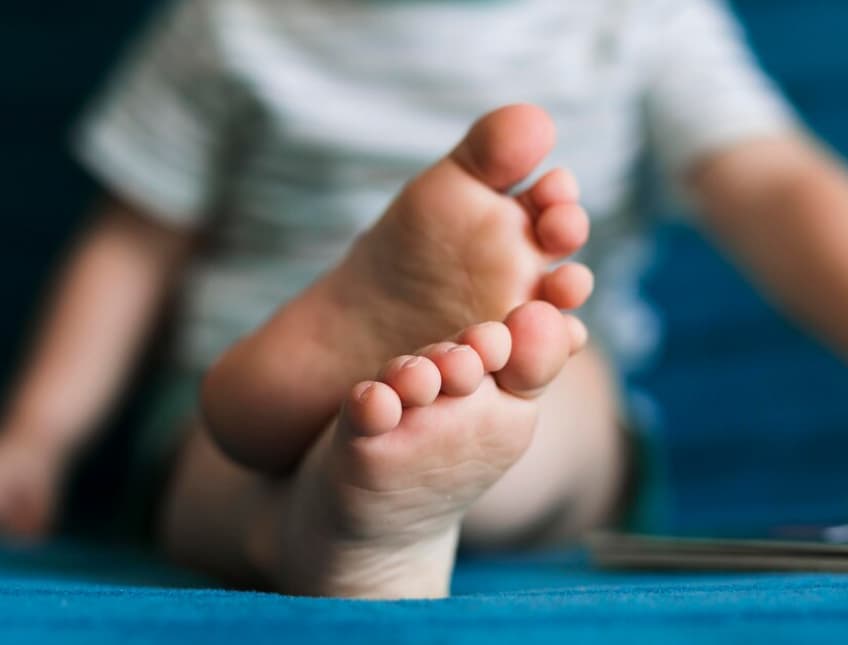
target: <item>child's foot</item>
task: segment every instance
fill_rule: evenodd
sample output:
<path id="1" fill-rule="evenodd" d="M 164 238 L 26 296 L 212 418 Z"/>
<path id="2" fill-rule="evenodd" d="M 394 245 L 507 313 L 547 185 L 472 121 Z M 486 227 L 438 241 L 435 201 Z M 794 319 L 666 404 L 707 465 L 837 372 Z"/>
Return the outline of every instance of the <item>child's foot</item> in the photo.
<path id="1" fill-rule="evenodd" d="M 282 469 L 294 463 L 334 413 L 351 383 L 371 375 L 388 356 L 449 336 L 468 325 L 485 320 L 499 320 L 520 303 L 539 298 L 567 310 L 582 305 L 592 288 L 592 276 L 585 267 L 571 263 L 548 272 L 551 261 L 579 250 L 588 236 L 588 219 L 578 204 L 574 179 L 562 169 L 551 171 L 516 198 L 505 192 L 533 171 L 554 144 L 554 126 L 543 110 L 527 105 L 505 107 L 480 119 L 452 153 L 409 183 L 374 227 L 357 242 L 345 260 L 300 297 L 284 307 L 264 327 L 230 351 L 209 376 L 204 399 L 209 426 L 224 449 L 236 459 L 253 467 Z M 576 319 L 566 318 L 574 349 L 585 340 L 585 331 Z"/>
<path id="2" fill-rule="evenodd" d="M 461 519 L 467 508 L 518 460 L 531 440 L 537 417 L 536 397 L 561 370 L 569 353 L 568 328 L 559 311 L 544 302 L 530 302 L 511 313 L 504 323 L 486 323 L 467 328 L 453 340 L 426 347 L 414 356 L 400 356 L 386 363 L 377 380 L 360 383 L 353 388 L 337 422 L 312 449 L 283 499 L 285 524 L 271 532 L 282 537 L 272 554 L 259 557 L 262 569 L 280 572 L 276 578 L 281 591 L 295 594 L 377 598 L 437 597 L 447 595 Z"/>

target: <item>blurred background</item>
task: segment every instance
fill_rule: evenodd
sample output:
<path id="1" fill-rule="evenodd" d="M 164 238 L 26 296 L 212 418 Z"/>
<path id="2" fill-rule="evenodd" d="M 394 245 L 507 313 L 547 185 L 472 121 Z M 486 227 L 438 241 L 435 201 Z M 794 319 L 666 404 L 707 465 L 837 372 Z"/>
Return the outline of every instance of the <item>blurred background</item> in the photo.
<path id="1" fill-rule="evenodd" d="M 669 496 L 646 510 L 657 530 L 687 530 L 767 524 L 848 522 L 848 368 L 775 314 L 713 249 L 682 223 L 658 224 L 658 257 L 643 283 L 646 296 L 659 310 L 666 332 L 663 350 L 647 368 L 629 376 L 652 436 L 662 437 L 661 476 Z M 0 319 L 0 395 L 5 389 L 30 331 L 44 286 L 93 197 L 95 188 L 69 158 L 66 144 L 69 125 L 96 88 L 129 36 L 159 2 L 155 0 L 90 0 L 83 4 L 36 0 L 6 0 L 0 5 L 1 139 L 0 170 L 3 189 L 3 229 L 0 238 L 0 300 L 6 313 Z M 731 3 L 747 28 L 756 53 L 818 135 L 843 154 L 848 156 L 848 4 L 843 0 L 737 0 Z M 111 503 L 122 472 L 121 439 L 135 412 L 131 399 L 115 423 L 118 430 L 109 438 L 113 459 L 87 475 L 87 491 L 96 493 L 91 513 Z"/>

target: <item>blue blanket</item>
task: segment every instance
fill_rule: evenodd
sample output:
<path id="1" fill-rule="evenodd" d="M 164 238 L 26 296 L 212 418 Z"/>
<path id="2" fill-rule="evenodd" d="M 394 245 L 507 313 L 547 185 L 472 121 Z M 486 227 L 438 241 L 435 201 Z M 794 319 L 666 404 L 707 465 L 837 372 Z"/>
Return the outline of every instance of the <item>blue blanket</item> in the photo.
<path id="1" fill-rule="evenodd" d="M 404 643 L 652 643 L 757 643 L 838 642 L 848 637 L 848 575 L 730 575 L 612 574 L 593 571 L 580 553 L 462 560 L 454 581 L 455 598 L 433 602 L 363 602 L 285 597 L 269 594 L 217 590 L 191 575 L 171 569 L 142 554 L 65 545 L 35 552 L 0 551 L 0 643 L 132 644 L 249 643 L 399 644 Z"/>

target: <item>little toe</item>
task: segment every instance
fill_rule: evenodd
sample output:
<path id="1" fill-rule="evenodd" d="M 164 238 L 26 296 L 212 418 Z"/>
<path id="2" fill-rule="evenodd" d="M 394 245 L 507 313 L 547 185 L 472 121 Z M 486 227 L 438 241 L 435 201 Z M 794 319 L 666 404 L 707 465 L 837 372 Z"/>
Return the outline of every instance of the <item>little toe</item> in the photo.
<path id="1" fill-rule="evenodd" d="M 568 263 L 556 268 L 545 276 L 542 283 L 544 299 L 559 309 L 575 309 L 583 305 L 591 294 L 594 287 L 594 277 L 591 271 L 584 265 L 577 263 Z"/>
<path id="2" fill-rule="evenodd" d="M 561 313 L 549 303 L 534 301 L 522 305 L 509 314 L 505 322 L 512 336 L 512 351 L 507 365 L 495 375 L 499 387 L 518 396 L 527 397 L 534 397 L 560 373 L 570 353 L 570 343 L 568 327 Z"/>
<path id="3" fill-rule="evenodd" d="M 536 237 L 540 246 L 545 252 L 562 257 L 570 255 L 576 252 L 585 245 L 588 239 L 590 226 L 588 215 L 582 207 L 575 203 L 559 203 L 548 207 L 540 214 L 535 224 Z"/>
<path id="4" fill-rule="evenodd" d="M 384 383 L 373 381 L 366 381 L 358 384 L 352 389 L 347 401 L 342 410 L 339 421 L 339 428 L 354 436 L 375 436 L 387 433 L 395 428 L 400 423 L 403 411 L 400 398 L 392 388 Z"/>
<path id="5" fill-rule="evenodd" d="M 441 392 L 449 396 L 468 396 L 477 390 L 485 374 L 484 364 L 479 354 L 470 345 L 444 342 L 428 346 L 421 351 L 422 355 L 434 363 L 441 375 Z"/>
<path id="6" fill-rule="evenodd" d="M 435 401 L 441 389 L 441 377 L 439 369 L 432 361 L 422 356 L 405 355 L 397 357 L 389 361 L 380 372 L 379 380 L 388 385 L 395 391 L 404 407 L 415 407 L 429 405 Z"/>
<path id="7" fill-rule="evenodd" d="M 496 372 L 504 367 L 508 361 L 511 349 L 512 338 L 508 328 L 502 322 L 484 322 L 465 329 L 454 338 L 457 343 L 469 345 L 475 350 L 482 360 L 483 367 L 486 373 Z"/>
<path id="8" fill-rule="evenodd" d="M 573 315 L 569 314 L 564 314 L 564 320 L 567 328 L 570 345 L 570 353 L 573 355 L 583 350 L 588 343 L 589 337 L 589 333 L 587 327 L 580 319 Z"/>

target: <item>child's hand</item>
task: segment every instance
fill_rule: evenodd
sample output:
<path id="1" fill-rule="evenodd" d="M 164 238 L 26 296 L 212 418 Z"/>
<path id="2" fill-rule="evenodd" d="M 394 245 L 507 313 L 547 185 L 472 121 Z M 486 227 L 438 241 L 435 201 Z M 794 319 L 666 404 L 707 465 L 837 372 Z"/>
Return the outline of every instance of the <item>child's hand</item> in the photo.
<path id="1" fill-rule="evenodd" d="M 47 441 L 21 433 L 5 432 L 0 438 L 0 535 L 26 541 L 37 541 L 45 538 L 49 534 L 54 518 L 61 479 L 64 468 L 61 452 Z"/>

